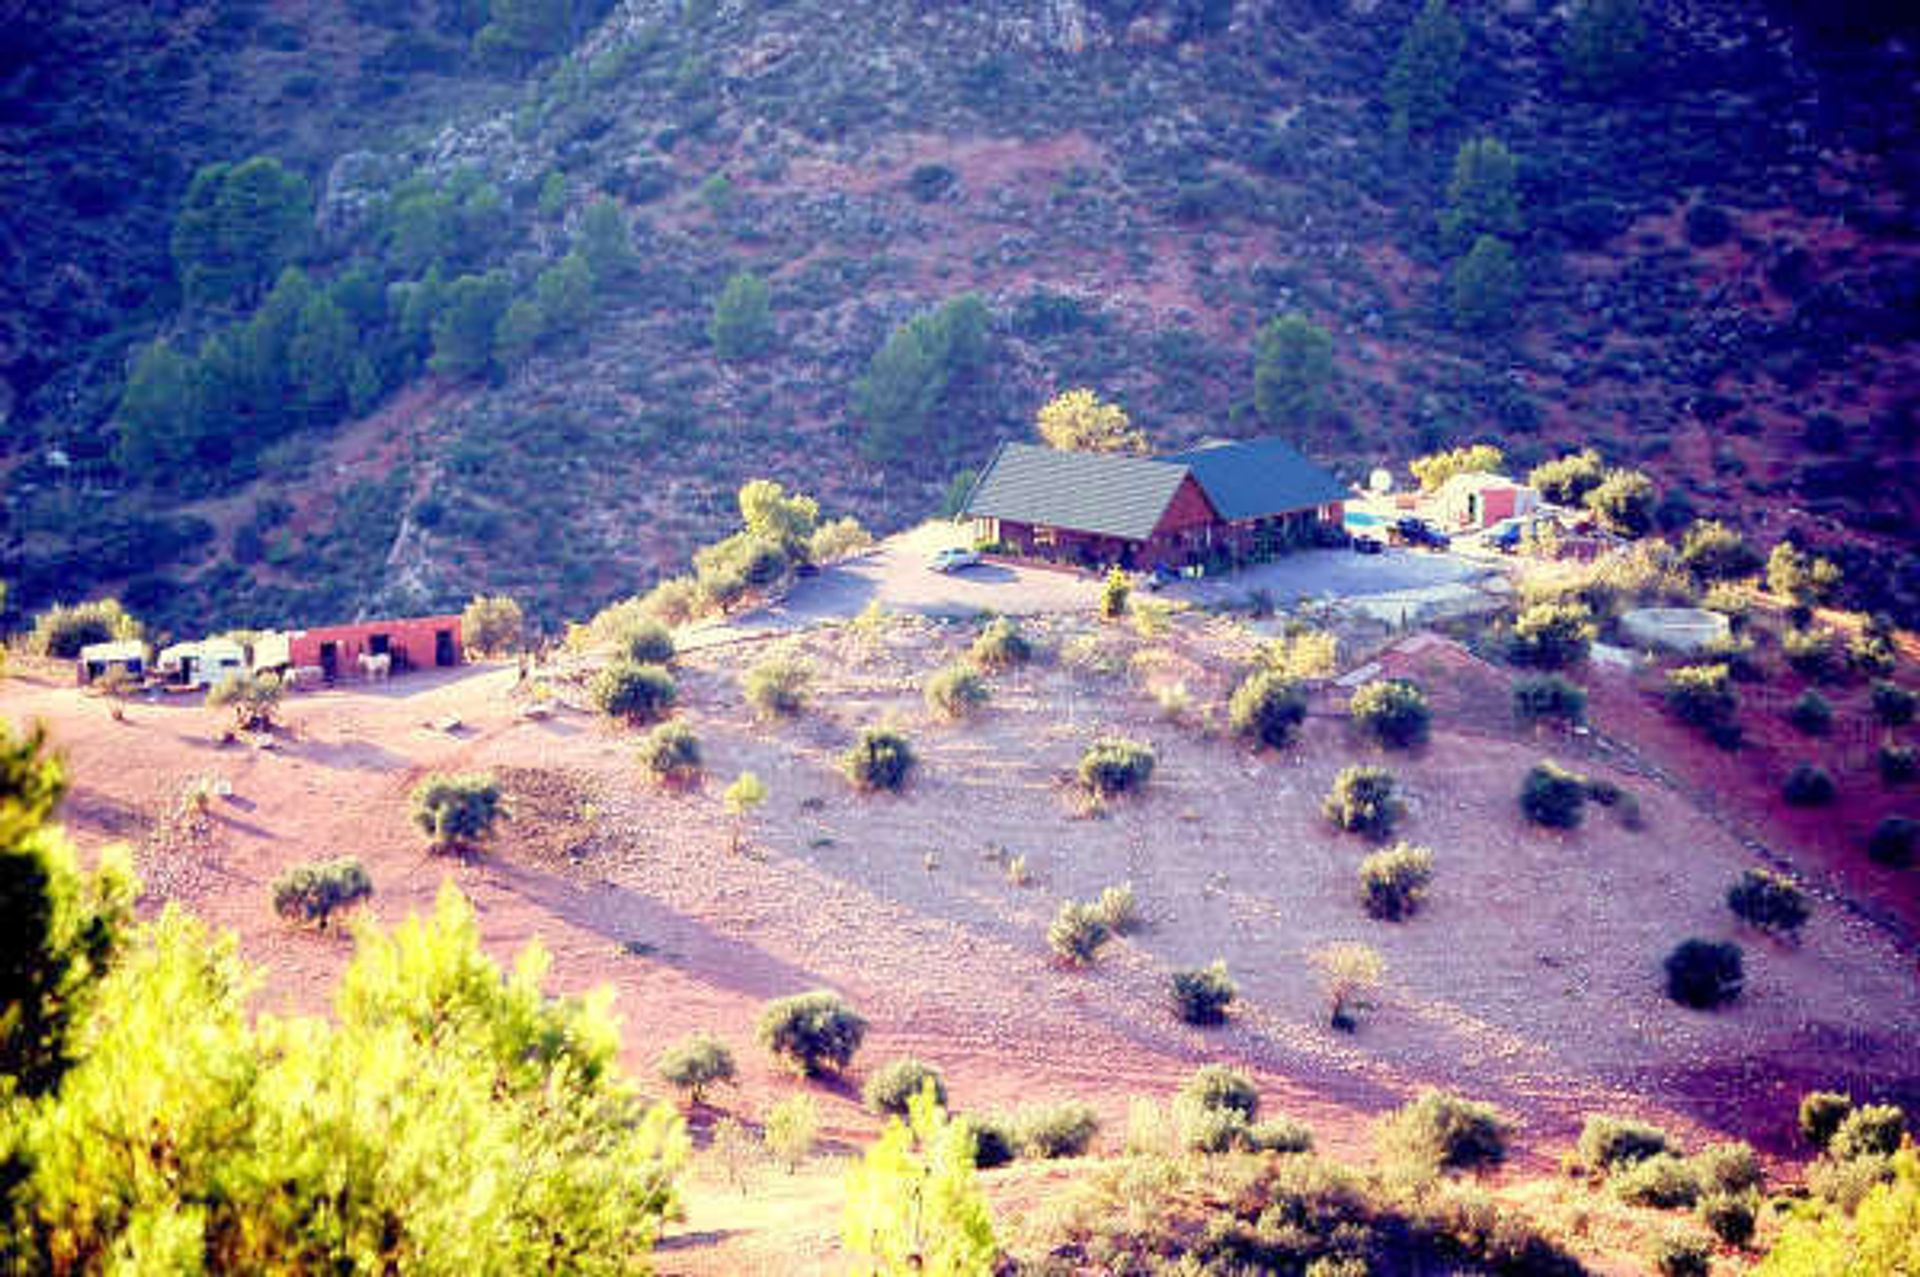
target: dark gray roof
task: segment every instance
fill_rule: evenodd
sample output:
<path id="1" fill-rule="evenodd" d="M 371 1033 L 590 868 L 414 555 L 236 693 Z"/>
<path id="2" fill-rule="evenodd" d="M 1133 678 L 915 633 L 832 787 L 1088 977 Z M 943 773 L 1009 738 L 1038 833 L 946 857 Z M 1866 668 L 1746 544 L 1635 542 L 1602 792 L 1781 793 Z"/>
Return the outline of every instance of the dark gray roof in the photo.
<path id="1" fill-rule="evenodd" d="M 1211 444 L 1161 457 L 1160 461 L 1188 467 L 1217 511 L 1227 520 L 1240 520 L 1316 507 L 1344 499 L 1350 494 L 1335 477 L 1279 438 L 1261 438 L 1245 441 Z"/>
<path id="2" fill-rule="evenodd" d="M 968 496 L 965 515 L 1050 526 L 1133 540 L 1148 539 L 1189 470 L 1186 465 L 1139 457 L 1066 451 L 1022 443 L 1005 443 L 997 450 Z"/>

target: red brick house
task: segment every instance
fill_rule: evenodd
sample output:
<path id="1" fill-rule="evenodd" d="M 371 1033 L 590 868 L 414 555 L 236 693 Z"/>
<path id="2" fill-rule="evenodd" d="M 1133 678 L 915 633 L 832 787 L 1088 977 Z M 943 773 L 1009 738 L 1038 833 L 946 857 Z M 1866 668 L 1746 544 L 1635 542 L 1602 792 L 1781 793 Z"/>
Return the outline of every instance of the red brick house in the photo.
<path id="1" fill-rule="evenodd" d="M 368 621 L 296 631 L 288 635 L 288 663 L 295 667 L 319 667 L 329 681 L 342 675 L 358 675 L 360 656 L 390 655 L 392 672 L 400 673 L 412 668 L 457 666 L 463 660 L 461 618 L 458 614 L 414 618 Z"/>
<path id="2" fill-rule="evenodd" d="M 1002 444 L 974 484 L 963 510 L 979 540 L 1000 544 L 1012 553 L 1086 565 L 1117 563 L 1127 568 L 1170 567 L 1260 559 L 1310 541 L 1322 528 L 1339 529 L 1346 490 L 1339 481 L 1279 439 L 1212 444 L 1155 458 L 1061 451 L 1023 443 Z"/>

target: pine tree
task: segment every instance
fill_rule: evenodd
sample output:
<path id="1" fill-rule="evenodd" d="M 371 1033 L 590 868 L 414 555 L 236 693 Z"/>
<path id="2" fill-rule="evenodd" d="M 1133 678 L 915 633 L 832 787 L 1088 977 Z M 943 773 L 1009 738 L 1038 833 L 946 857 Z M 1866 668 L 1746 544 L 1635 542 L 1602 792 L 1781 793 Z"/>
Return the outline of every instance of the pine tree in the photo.
<path id="1" fill-rule="evenodd" d="M 1441 213 L 1440 224 L 1443 237 L 1451 248 L 1469 245 L 1483 235 L 1510 237 L 1518 235 L 1523 227 L 1517 187 L 1517 164 L 1511 152 L 1496 138 L 1480 138 L 1463 143 L 1456 153 L 1448 190 L 1448 208 Z"/>
<path id="2" fill-rule="evenodd" d="M 1447 0 L 1428 0 L 1403 37 L 1387 78 L 1386 99 L 1392 110 L 1392 128 L 1398 137 L 1427 132 L 1447 122 L 1453 113 L 1466 41 L 1464 29 Z"/>
<path id="3" fill-rule="evenodd" d="M 1299 425 L 1325 411 L 1327 389 L 1333 377 L 1332 339 L 1328 333 L 1301 314 L 1293 313 L 1271 320 L 1256 337 L 1254 403 L 1261 418 L 1274 425 Z"/>

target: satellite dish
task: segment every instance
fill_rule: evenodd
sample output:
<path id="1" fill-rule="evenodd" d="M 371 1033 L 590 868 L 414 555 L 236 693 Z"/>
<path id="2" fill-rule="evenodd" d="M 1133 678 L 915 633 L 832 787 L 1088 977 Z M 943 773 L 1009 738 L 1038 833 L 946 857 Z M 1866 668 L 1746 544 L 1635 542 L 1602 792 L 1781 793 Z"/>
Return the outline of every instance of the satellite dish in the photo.
<path id="1" fill-rule="evenodd" d="M 1393 477 L 1391 472 L 1384 468 L 1376 468 L 1370 472 L 1368 487 L 1371 492 L 1377 495 L 1384 495 L 1392 491 L 1393 485 Z"/>

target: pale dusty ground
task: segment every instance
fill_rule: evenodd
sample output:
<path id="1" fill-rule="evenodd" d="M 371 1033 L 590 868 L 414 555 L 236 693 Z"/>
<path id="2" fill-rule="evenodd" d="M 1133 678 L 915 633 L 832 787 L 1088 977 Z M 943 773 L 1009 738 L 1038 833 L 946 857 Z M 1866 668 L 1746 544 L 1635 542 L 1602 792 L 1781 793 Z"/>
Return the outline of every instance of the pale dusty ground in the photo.
<path id="1" fill-rule="evenodd" d="M 1767 1118 L 1812 1082 L 1846 1081 L 1858 1095 L 1916 1073 L 1920 994 L 1912 956 L 1838 909 L 1819 910 L 1798 949 L 1744 935 L 1750 978 L 1741 1003 L 1714 1016 L 1678 1010 L 1660 995 L 1660 958 L 1683 935 L 1735 936 L 1721 896 L 1749 855 L 1707 817 L 1632 776 L 1648 827 L 1630 832 L 1602 811 L 1564 838 L 1523 827 L 1513 803 L 1520 776 L 1544 747 L 1487 730 L 1485 687 L 1436 687 L 1441 731 L 1423 753 L 1385 757 L 1411 795 L 1404 835 L 1435 850 L 1437 879 L 1427 909 L 1402 926 L 1369 921 L 1356 903 L 1355 868 L 1368 846 L 1327 829 L 1318 804 L 1340 766 L 1373 756 L 1335 715 L 1317 714 L 1294 749 L 1263 757 L 1170 720 L 1124 670 L 1134 648 L 1165 649 L 1135 665 L 1185 677 L 1196 705 L 1218 704 L 1225 672 L 1192 661 L 1227 639 L 1184 629 L 1157 647 L 1113 629 L 1097 645 L 1116 672 L 1089 671 L 1088 654 L 993 678 L 993 703 L 965 725 L 932 722 L 919 697 L 923 674 L 962 650 L 971 627 L 899 620 L 881 637 L 822 630 L 799 640 L 822 675 L 816 710 L 788 724 L 758 725 L 743 706 L 734 674 L 763 644 L 696 653 L 682 675 L 682 713 L 700 734 L 711 776 L 701 793 L 667 795 L 641 782 L 631 759 L 636 736 L 573 711 L 541 724 L 517 719 L 512 668 L 482 668 L 294 698 L 280 749 L 217 748 L 218 718 L 194 704 L 134 705 L 117 725 L 100 704 L 48 679 L 10 678 L 0 693 L 0 715 L 51 720 L 76 780 L 67 816 L 82 840 L 146 839 L 141 865 L 155 888 L 242 935 L 245 951 L 271 973 L 263 1006 L 320 1010 L 351 941 L 287 929 L 267 909 L 266 884 L 289 863 L 351 852 L 367 861 L 385 920 L 427 907 L 444 876 L 473 896 L 488 943 L 503 957 L 537 935 L 554 953 L 558 986 L 616 985 L 632 1068 L 645 1080 L 661 1043 L 700 1028 L 734 1043 L 743 1083 L 715 1103 L 750 1120 L 796 1084 L 770 1070 L 751 1040 L 763 1000 L 819 985 L 841 990 L 874 1025 L 855 1074 L 909 1052 L 943 1067 L 957 1108 L 998 1108 L 1053 1095 L 1091 1098 L 1108 1120 L 1102 1143 L 1117 1148 L 1129 1094 L 1167 1095 L 1198 1062 L 1229 1059 L 1259 1074 L 1269 1109 L 1305 1117 L 1333 1152 L 1365 1152 L 1364 1118 L 1433 1083 L 1498 1102 L 1521 1119 L 1522 1165 L 1543 1168 L 1588 1111 L 1630 1109 L 1699 1129 L 1742 1104 Z M 835 1182 L 760 1170 L 756 1183 L 778 1189 L 745 1216 L 705 1171 L 682 1240 L 660 1256 L 666 1272 L 796 1271 L 831 1266 Z M 489 853 L 470 863 L 427 859 L 407 822 L 405 794 L 428 769 L 503 768 L 519 812 Z M 1151 924 L 1082 973 L 1049 962 L 1043 932 L 1058 902 L 1131 881 Z M 1147 793 L 1088 819 L 1064 783 L 1085 744 L 1109 730 L 1151 740 L 1161 760 Z M 1310 950 L 1348 938 L 1376 945 L 1390 968 L 1380 1005 L 1354 1037 L 1328 1032 Z M 860 797 L 836 773 L 833 759 L 862 725 L 885 717 L 909 731 L 923 764 L 905 795 Z M 1225 958 L 1245 1001 L 1231 1026 L 1206 1032 L 1178 1024 L 1166 1005 L 1170 970 Z M 733 856 L 717 793 L 742 768 L 759 772 L 772 791 L 743 856 Z M 852 1086 L 816 1087 L 831 1151 L 853 1149 L 874 1130 Z M 224 776 L 234 791 L 199 835 L 164 817 L 191 776 Z M 1036 885 L 1009 884 L 999 850 L 1028 857 Z M 451 713 L 465 724 L 452 735 L 424 725 Z"/>

